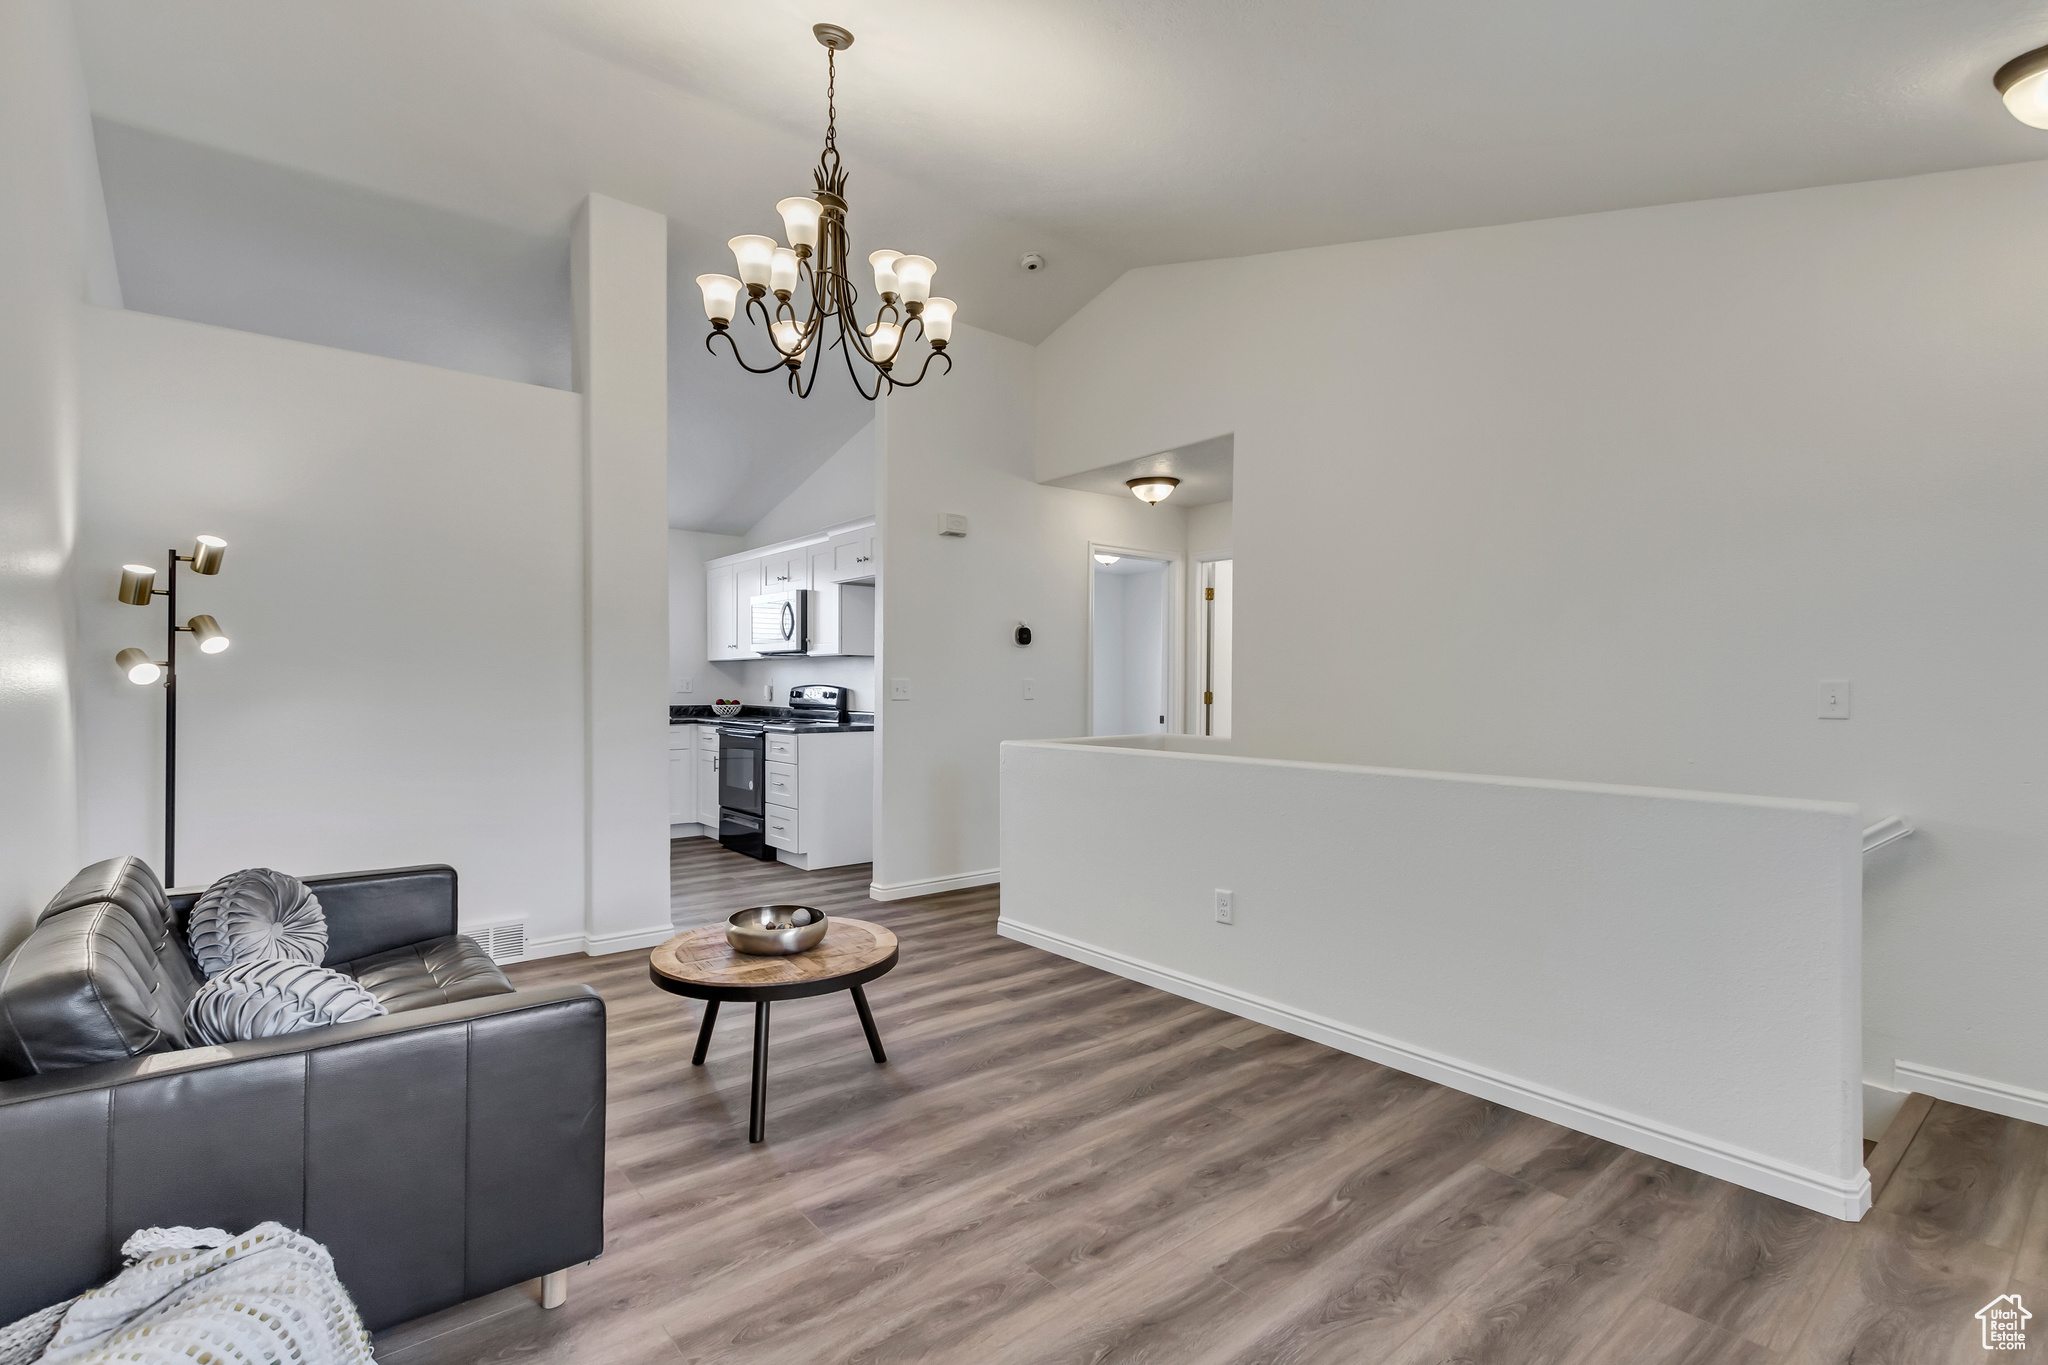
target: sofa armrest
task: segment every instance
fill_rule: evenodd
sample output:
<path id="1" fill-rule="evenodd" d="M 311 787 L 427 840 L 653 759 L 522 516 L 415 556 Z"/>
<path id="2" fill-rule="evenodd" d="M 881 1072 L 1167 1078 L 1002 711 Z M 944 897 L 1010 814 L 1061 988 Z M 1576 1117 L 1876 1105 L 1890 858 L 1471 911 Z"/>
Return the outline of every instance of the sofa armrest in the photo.
<path id="1" fill-rule="evenodd" d="M 152 1055 L 0 1084 L 0 1322 L 10 1321 L 104 1281 L 119 1268 L 119 1245 L 137 1228 L 155 1225 L 219 1226 L 237 1232 L 270 1218 L 323 1242 L 372 1331 L 593 1258 L 602 1250 L 604 1003 L 586 986 L 515 992 L 265 1040 Z"/>
<path id="2" fill-rule="evenodd" d="M 300 878 L 320 900 L 329 930 L 325 965 L 348 962 L 408 945 L 457 933 L 457 873 L 448 865 L 423 865 L 410 867 L 317 875 Z M 168 893 L 174 923 L 182 928 L 189 920 L 191 908 L 205 887 L 182 887 Z"/>

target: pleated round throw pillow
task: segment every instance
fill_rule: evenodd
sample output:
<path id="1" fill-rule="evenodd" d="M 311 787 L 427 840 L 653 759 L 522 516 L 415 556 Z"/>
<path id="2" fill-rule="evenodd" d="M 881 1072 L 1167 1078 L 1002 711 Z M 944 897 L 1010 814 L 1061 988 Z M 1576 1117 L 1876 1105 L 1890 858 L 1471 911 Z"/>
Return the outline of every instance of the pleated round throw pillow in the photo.
<path id="1" fill-rule="evenodd" d="M 280 957 L 317 965 L 326 956 L 327 930 L 319 900 L 295 877 L 267 868 L 253 868 L 232 873 L 211 885 L 193 906 L 186 936 L 202 974 L 209 978 L 236 964 Z"/>
<path id="2" fill-rule="evenodd" d="M 327 1025 L 354 1022 L 384 1015 L 387 1011 L 367 989 L 338 971 L 288 959 L 274 958 L 233 965 L 200 985 L 188 1007 L 186 1019 L 189 1040 L 196 1046 L 276 1036 Z"/>

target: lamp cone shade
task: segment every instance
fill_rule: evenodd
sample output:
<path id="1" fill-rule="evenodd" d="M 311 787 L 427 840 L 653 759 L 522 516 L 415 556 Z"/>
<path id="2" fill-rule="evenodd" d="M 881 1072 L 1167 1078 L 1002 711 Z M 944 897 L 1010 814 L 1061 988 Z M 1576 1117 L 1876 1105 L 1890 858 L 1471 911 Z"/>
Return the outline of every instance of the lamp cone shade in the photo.
<path id="1" fill-rule="evenodd" d="M 191 559 L 193 571 L 203 575 L 214 575 L 220 572 L 227 542 L 219 537 L 208 535 L 202 535 L 197 538 Z"/>

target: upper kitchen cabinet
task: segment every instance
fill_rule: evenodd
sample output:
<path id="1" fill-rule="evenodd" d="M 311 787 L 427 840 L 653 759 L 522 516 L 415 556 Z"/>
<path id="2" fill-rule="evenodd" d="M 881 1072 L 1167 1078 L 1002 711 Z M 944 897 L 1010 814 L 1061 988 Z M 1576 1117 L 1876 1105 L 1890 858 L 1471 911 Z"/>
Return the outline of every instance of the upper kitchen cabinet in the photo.
<path id="1" fill-rule="evenodd" d="M 811 576 L 810 546 L 772 551 L 761 559 L 761 591 L 765 593 L 791 589 L 808 589 L 814 586 Z"/>
<path id="2" fill-rule="evenodd" d="M 876 526 L 870 525 L 834 534 L 828 542 L 831 560 L 831 582 L 870 581 L 876 578 L 879 568 L 879 539 Z"/>
<path id="3" fill-rule="evenodd" d="M 812 654 L 873 654 L 873 584 L 877 583 L 878 543 L 873 522 L 864 522 L 706 562 L 707 624 L 707 660 L 717 662 L 761 658 L 752 648 L 752 598 L 767 593 L 796 589 L 815 592 L 811 607 Z M 866 595 L 843 605 L 842 592 L 847 585 L 866 585 Z"/>
<path id="4" fill-rule="evenodd" d="M 738 658 L 738 636 L 739 614 L 735 589 L 736 566 L 726 564 L 706 567 L 707 601 L 706 622 L 708 662 L 718 662 Z"/>

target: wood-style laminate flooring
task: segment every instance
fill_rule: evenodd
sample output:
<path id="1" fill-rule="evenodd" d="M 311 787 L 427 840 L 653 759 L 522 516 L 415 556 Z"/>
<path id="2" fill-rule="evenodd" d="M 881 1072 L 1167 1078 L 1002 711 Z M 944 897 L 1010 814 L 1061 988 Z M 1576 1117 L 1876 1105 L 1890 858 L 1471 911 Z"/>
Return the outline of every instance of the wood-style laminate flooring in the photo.
<path id="1" fill-rule="evenodd" d="M 867 867 L 808 873 L 739 857 L 702 838 L 674 844 L 676 923 L 688 926 L 764 900 L 794 900 L 885 924 L 901 938 L 903 965 L 868 988 L 891 1063 L 875 1066 L 844 994 L 774 1007 L 767 1144 L 746 1143 L 751 1017 L 731 1010 L 702 1069 L 688 1064 L 701 1006 L 654 989 L 642 953 L 544 960 L 512 969 L 521 984 L 587 980 L 607 996 L 610 1028 L 606 1255 L 571 1273 L 568 1305 L 544 1312 L 529 1288 L 509 1290 L 385 1334 L 378 1355 L 392 1365 L 583 1361 L 610 1365 L 1091 1362 L 1464 1365 L 1935 1365 L 1984 1358 L 1975 1311 L 2009 1290 L 2048 1316 L 2048 1129 L 1945 1104 L 1933 1106 L 1869 1217 L 1849 1225 L 997 937 L 994 887 L 884 904 L 866 899 Z"/>

